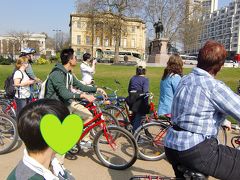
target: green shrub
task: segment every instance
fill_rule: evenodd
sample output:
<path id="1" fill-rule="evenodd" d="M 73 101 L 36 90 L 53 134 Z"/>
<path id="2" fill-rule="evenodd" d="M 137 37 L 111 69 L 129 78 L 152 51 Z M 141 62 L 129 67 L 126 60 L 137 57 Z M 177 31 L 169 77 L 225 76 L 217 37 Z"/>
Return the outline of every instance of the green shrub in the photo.
<path id="1" fill-rule="evenodd" d="M 47 59 L 46 56 L 47 55 L 41 54 L 40 58 Z"/>
<path id="2" fill-rule="evenodd" d="M 0 56 L 0 64 L 3 65 L 9 65 L 14 62 L 13 61 L 9 56 L 9 58 L 5 58 L 2 56 Z"/>
<path id="3" fill-rule="evenodd" d="M 36 60 L 36 64 L 41 65 L 46 64 L 50 64 L 50 61 L 44 58 L 40 57 L 40 58 Z"/>

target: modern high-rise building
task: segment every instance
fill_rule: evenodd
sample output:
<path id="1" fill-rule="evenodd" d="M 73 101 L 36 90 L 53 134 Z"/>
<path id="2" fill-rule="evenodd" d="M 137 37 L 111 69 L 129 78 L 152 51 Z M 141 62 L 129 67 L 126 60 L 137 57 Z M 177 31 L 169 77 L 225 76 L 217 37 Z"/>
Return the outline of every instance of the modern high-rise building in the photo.
<path id="1" fill-rule="evenodd" d="M 240 22 L 240 0 L 232 0 L 229 4 L 229 5 L 216 10 L 217 6 L 217 0 L 211 0 L 211 10 L 209 14 L 207 14 L 203 15 L 201 19 L 198 20 L 202 22 L 203 22 L 201 32 L 198 37 L 198 41 L 194 49 L 186 49 L 184 50 L 188 53 L 194 53 L 198 52 L 199 48 L 202 47 L 205 42 L 210 39 L 215 40 L 223 44 L 224 44 L 225 48 L 230 52 L 230 54 L 240 53 L 240 26 L 239 28 Z M 205 7 L 209 7 L 210 3 L 209 5 L 210 0 L 202 2 L 207 6 Z"/>

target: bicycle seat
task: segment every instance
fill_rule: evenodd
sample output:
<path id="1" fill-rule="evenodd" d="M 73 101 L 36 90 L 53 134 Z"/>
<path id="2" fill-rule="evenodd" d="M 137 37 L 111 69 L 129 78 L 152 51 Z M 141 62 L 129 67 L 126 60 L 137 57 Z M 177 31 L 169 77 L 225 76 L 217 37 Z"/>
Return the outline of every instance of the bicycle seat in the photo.
<path id="1" fill-rule="evenodd" d="M 179 171 L 183 172 L 184 174 L 185 179 L 189 179 L 189 180 L 193 179 L 194 180 L 207 180 L 208 178 L 209 177 L 201 173 L 186 167 L 182 165 L 180 165 L 177 167 Z"/>

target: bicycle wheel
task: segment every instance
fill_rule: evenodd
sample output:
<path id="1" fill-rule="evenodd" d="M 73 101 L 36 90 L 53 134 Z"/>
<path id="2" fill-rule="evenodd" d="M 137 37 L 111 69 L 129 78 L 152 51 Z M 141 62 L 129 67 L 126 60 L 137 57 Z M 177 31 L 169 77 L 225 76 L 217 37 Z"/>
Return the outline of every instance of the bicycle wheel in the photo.
<path id="1" fill-rule="evenodd" d="M 119 123 L 119 124 L 121 127 L 125 127 L 130 123 L 127 117 L 127 116 L 122 109 L 116 106 L 106 106 L 104 110 L 107 112 L 108 112 L 116 118 Z"/>
<path id="2" fill-rule="evenodd" d="M 105 111 L 102 111 L 102 116 L 101 118 L 105 121 L 106 125 L 107 126 L 112 125 L 119 126 L 119 123 L 114 116 L 109 113 Z M 94 127 L 92 130 L 91 128 L 90 134 L 93 138 L 95 136 L 97 132 L 102 130 L 101 126 L 98 126 Z"/>
<path id="3" fill-rule="evenodd" d="M 220 126 L 218 130 L 218 136 L 217 134 L 218 143 L 224 145 L 228 144 L 227 143 L 227 135 L 226 131 L 224 127 Z"/>
<path id="4" fill-rule="evenodd" d="M 112 169 L 121 170 L 125 169 L 133 165 L 137 159 L 137 145 L 135 140 L 131 133 L 124 129 L 120 127 L 113 126 L 109 126 L 106 133 L 104 133 L 104 129 L 96 134 L 93 144 L 94 144 L 94 150 L 99 160 L 107 167 Z M 103 143 L 103 141 L 107 142 L 109 143 Z"/>
<path id="5" fill-rule="evenodd" d="M 152 122 L 145 124 L 137 129 L 134 135 L 136 141 L 138 145 L 138 151 L 139 157 L 145 160 L 155 161 L 156 160 L 160 160 L 164 158 L 165 158 L 164 143 L 164 138 L 168 129 L 170 126 L 170 125 L 158 122 Z"/>
<path id="6" fill-rule="evenodd" d="M 16 113 L 13 107 L 11 107 L 11 105 L 7 102 L 3 100 L 0 100 L 0 112 L 1 112 L 10 116 L 14 119 L 16 119 Z"/>
<path id="7" fill-rule="evenodd" d="M 15 120 L 13 119 L 9 116 L 4 114 L 0 114 L 0 154 L 3 154 L 8 152 L 16 143 L 18 138 L 17 127 Z"/>

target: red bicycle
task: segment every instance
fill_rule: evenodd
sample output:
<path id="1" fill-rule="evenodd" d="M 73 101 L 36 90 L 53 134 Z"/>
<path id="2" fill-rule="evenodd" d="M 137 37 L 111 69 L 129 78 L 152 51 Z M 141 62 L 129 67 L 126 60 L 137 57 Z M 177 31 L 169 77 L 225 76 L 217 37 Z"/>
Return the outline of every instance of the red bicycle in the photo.
<path id="1" fill-rule="evenodd" d="M 95 111 L 94 118 L 90 121 L 84 124 L 84 130 L 77 144 L 71 151 L 72 154 L 76 154 L 80 151 L 81 147 L 80 141 L 90 132 L 95 131 L 95 135 L 93 137 L 93 148 L 98 158 L 102 163 L 104 165 L 109 168 L 118 170 L 122 170 L 127 168 L 133 165 L 137 158 L 137 145 L 135 140 L 131 133 L 124 129 L 118 126 L 112 125 L 108 126 L 108 121 L 107 123 L 102 112 L 98 112 L 95 107 Z M 93 102 L 93 106 L 88 105 L 93 108 L 94 104 Z"/>
<path id="2" fill-rule="evenodd" d="M 1 112 L 10 116 L 14 119 L 16 119 L 16 113 L 17 105 L 15 99 L 10 99 L 5 96 L 5 91 L 0 91 L 0 112 Z M 39 83 L 37 83 L 35 84 L 35 88 L 31 93 L 31 97 L 30 102 L 34 102 L 34 101 L 38 100 L 38 96 L 40 91 L 40 87 L 41 87 Z"/>

